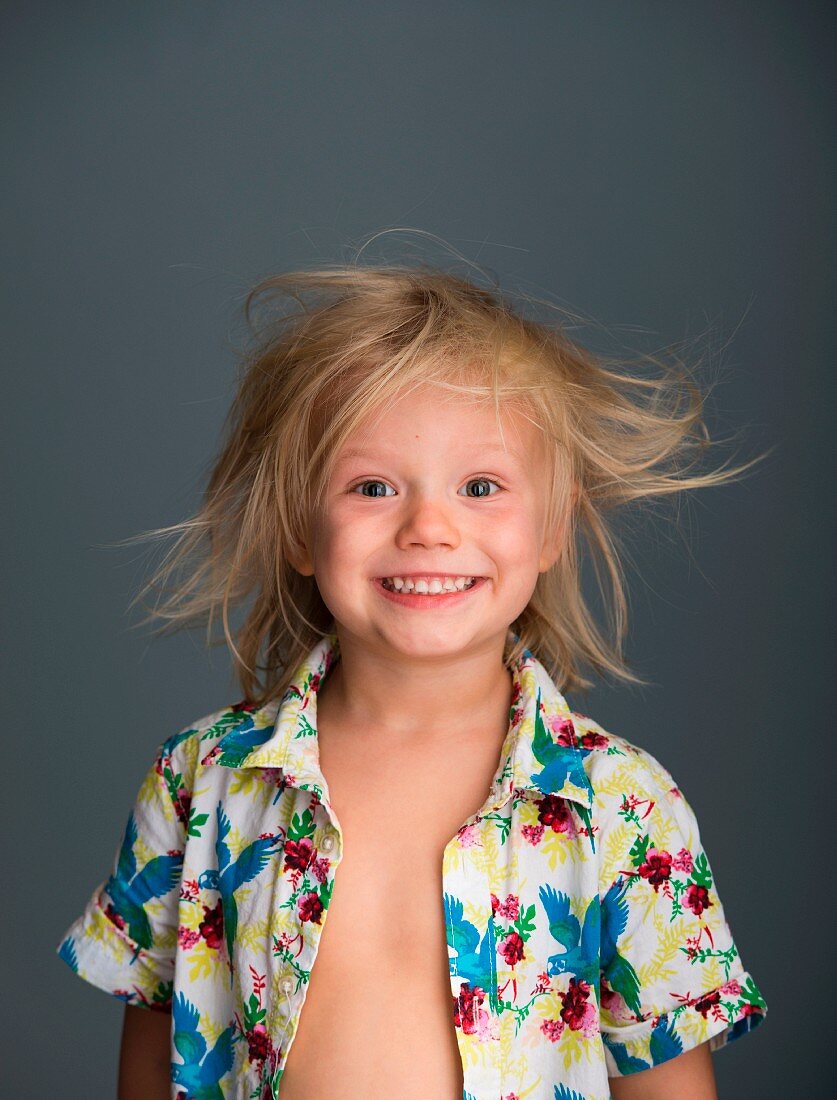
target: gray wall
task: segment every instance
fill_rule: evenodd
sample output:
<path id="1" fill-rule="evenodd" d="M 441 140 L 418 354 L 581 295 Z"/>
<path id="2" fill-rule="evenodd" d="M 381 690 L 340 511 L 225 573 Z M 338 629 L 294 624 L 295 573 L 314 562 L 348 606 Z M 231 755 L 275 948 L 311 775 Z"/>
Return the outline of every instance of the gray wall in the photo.
<path id="1" fill-rule="evenodd" d="M 771 1006 L 765 1026 L 715 1057 L 721 1096 L 826 1095 L 822 1025 L 829 1017 L 826 886 L 829 873 L 827 770 L 831 732 L 826 611 L 832 590 L 829 459 L 834 225 L 828 200 L 834 160 L 825 4 L 719 3 L 221 3 L 184 0 L 176 4 L 7 3 L 2 6 L 5 500 L 6 854 L 4 1045 L 8 1096 L 113 1096 L 122 1004 L 76 979 L 53 952 L 58 937 L 107 871 L 151 751 L 168 734 L 237 697 L 223 650 L 204 652 L 200 632 L 154 642 L 125 611 L 147 559 L 102 544 L 184 517 L 195 505 L 232 391 L 234 359 L 229 346 L 243 290 L 265 272 L 349 256 L 355 243 L 381 228 L 406 225 L 441 237 L 512 285 L 554 297 L 612 327 L 623 346 L 651 350 L 709 329 L 710 374 L 724 376 L 707 413 L 717 435 L 746 428 L 742 457 L 776 444 L 777 451 L 747 482 L 696 495 L 681 511 L 679 529 L 643 524 L 634 546 L 631 659 L 654 684 L 642 691 L 602 684 L 575 706 L 662 758 L 693 804 L 739 950 Z"/>

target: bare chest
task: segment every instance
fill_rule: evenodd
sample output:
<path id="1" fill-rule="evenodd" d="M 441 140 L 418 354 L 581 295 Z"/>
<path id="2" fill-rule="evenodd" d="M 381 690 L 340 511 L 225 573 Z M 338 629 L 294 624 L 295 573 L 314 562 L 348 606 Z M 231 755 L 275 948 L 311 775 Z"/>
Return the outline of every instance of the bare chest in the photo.
<path id="1" fill-rule="evenodd" d="M 335 745 L 322 754 L 321 765 L 343 836 L 343 857 L 335 872 L 334 885 L 306 995 L 280 1086 L 281 1100 L 299 1100 L 325 1094 L 336 1100 L 365 1096 L 371 1100 L 398 1095 L 404 1099 L 462 1100 L 463 1078 L 455 1031 L 443 908 L 442 860 L 444 848 L 467 818 L 482 805 L 497 763 L 491 751 L 481 760 L 432 757 L 417 750 L 371 765 L 362 752 L 344 752 Z"/>

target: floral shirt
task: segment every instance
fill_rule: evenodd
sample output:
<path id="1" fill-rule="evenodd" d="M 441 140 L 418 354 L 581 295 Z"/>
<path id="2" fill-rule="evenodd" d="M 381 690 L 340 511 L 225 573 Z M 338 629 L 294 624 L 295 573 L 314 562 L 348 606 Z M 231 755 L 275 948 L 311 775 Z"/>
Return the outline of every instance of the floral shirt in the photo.
<path id="1" fill-rule="evenodd" d="M 655 1066 L 707 1040 L 714 1051 L 760 1025 L 768 1007 L 735 946 L 692 810 L 672 777 L 652 755 L 570 708 L 539 661 L 527 649 L 514 668 L 509 727 L 489 796 L 444 848 L 442 889 L 450 972 L 451 1016 L 463 1068 L 465 1100 L 606 1100 L 609 1080 Z M 283 698 L 258 708 L 242 703 L 214 712 L 163 742 L 138 792 L 109 875 L 62 938 L 57 953 L 79 976 L 130 1004 L 171 1013 L 171 1095 L 178 1100 L 277 1098 L 316 959 L 343 844 L 319 762 L 316 721 L 318 688 L 339 655 L 338 636 L 330 632 L 313 647 Z"/>

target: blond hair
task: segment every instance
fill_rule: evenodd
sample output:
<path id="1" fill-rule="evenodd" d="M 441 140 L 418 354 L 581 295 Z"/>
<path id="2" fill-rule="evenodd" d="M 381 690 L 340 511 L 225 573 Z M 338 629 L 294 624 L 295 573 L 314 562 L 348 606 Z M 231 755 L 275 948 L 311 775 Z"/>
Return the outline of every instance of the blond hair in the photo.
<path id="1" fill-rule="evenodd" d="M 362 266 L 357 263 L 275 275 L 262 280 L 247 293 L 243 313 L 256 341 L 243 355 L 237 391 L 225 423 L 224 438 L 197 513 L 185 521 L 126 540 L 177 536 L 174 544 L 130 606 L 158 588 L 162 594 L 143 622 L 163 620 L 162 633 L 206 621 L 208 642 L 218 615 L 244 698 L 258 705 L 283 695 L 298 664 L 317 640 L 335 627 L 313 577 L 301 575 L 290 562 L 307 540 L 308 522 L 320 502 L 339 448 L 361 422 L 406 390 L 426 383 L 493 404 L 498 418 L 503 407 L 520 408 L 543 433 L 549 456 L 548 523 L 565 523 L 565 548 L 553 567 L 540 575 L 528 606 L 511 626 L 503 659 L 511 666 L 527 648 L 538 657 L 563 692 L 592 687 L 582 666 L 637 684 L 646 683 L 624 661 L 622 647 L 629 620 L 623 566 L 611 514 L 622 504 L 644 502 L 737 478 L 764 455 L 741 465 L 691 472 L 711 442 L 702 415 L 705 398 L 678 357 L 672 364 L 646 354 L 640 361 L 661 368 L 660 377 L 646 377 L 574 343 L 564 325 L 527 318 L 499 291 L 425 264 Z M 582 544 L 590 551 L 607 621 L 600 627 L 581 591 Z M 242 624 L 233 630 L 229 616 L 244 607 Z M 254 316 L 263 307 L 267 319 L 257 326 Z M 276 311 L 276 298 L 296 306 Z"/>

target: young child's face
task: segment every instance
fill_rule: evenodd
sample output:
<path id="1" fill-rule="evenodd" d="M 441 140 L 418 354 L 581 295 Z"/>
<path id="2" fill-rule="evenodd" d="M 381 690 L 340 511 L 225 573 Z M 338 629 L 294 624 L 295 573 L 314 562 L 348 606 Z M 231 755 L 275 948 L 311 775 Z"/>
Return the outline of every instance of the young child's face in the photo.
<path id="1" fill-rule="evenodd" d="M 295 564 L 301 573 L 314 575 L 323 599 L 343 632 L 374 649 L 417 659 L 445 659 L 487 643 L 502 646 L 509 626 L 526 607 L 540 573 L 553 564 L 560 551 L 560 532 L 546 532 L 547 479 L 545 447 L 539 430 L 515 410 L 501 413 L 506 451 L 491 407 L 426 386 L 403 398 L 355 433 L 341 449 L 320 510 L 311 523 L 311 542 L 305 560 Z M 385 590 L 381 579 L 433 573 L 453 578 L 481 577 L 471 590 L 454 594 L 395 596 Z"/>

